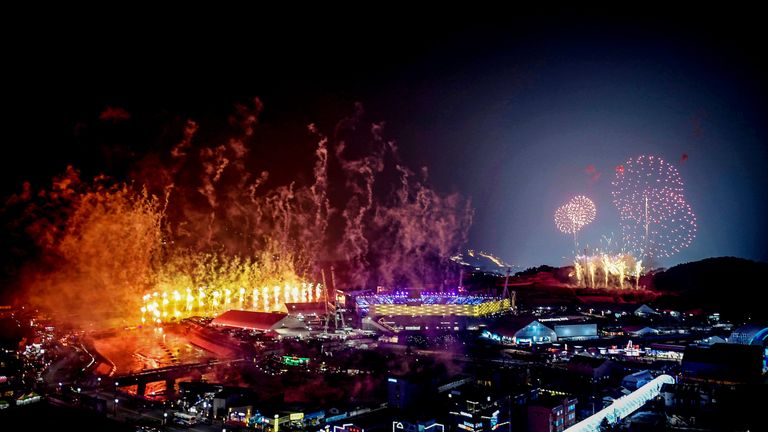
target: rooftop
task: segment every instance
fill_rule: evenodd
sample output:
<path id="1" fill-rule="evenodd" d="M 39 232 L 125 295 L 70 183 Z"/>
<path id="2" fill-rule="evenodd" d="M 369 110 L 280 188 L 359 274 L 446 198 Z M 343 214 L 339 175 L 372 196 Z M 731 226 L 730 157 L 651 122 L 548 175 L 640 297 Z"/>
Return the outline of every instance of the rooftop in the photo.
<path id="1" fill-rule="evenodd" d="M 570 359 L 569 363 L 573 365 L 583 366 L 587 366 L 592 368 L 596 368 L 604 364 L 608 359 L 581 355 L 575 355 Z"/>
<path id="2" fill-rule="evenodd" d="M 212 321 L 212 324 L 217 325 L 235 327 L 258 330 L 268 330 L 288 315 L 286 313 L 276 312 L 260 312 L 236 310 L 231 310 L 224 313 Z"/>

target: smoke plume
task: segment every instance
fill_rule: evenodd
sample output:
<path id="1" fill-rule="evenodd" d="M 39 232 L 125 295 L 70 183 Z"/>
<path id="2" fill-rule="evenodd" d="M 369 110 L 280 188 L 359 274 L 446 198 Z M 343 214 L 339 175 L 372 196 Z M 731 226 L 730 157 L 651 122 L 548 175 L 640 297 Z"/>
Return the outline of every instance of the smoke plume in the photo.
<path id="1" fill-rule="evenodd" d="M 127 180 L 119 181 L 103 175 L 86 181 L 74 167 L 54 179 L 50 187 L 35 190 L 29 184 L 7 200 L 3 213 L 10 227 L 30 239 L 35 251 L 26 253 L 26 264 L 17 281 L 30 298 L 56 312 L 87 321 L 131 320 L 149 297 L 163 305 L 190 299 L 203 305 L 203 290 L 214 290 L 224 302 L 247 289 L 254 303 L 286 284 L 318 283 L 323 263 L 334 262 L 342 269 L 339 288 L 441 286 L 454 277 L 449 258 L 465 244 L 473 213 L 469 202 L 457 194 L 442 194 L 429 186 L 426 167 L 415 175 L 399 157 L 395 143 L 386 139 L 384 123 L 366 123 L 362 106 L 356 105 L 353 113 L 327 132 L 311 123 L 302 143 L 273 142 L 262 132 L 259 116 L 264 108 L 259 99 L 237 106 L 229 119 L 229 130 L 218 138 L 200 135 L 205 126 L 195 118 L 179 124 L 177 139 L 162 151 L 155 152 L 135 163 Z M 295 160 L 274 162 L 272 151 L 284 144 L 297 151 Z"/>

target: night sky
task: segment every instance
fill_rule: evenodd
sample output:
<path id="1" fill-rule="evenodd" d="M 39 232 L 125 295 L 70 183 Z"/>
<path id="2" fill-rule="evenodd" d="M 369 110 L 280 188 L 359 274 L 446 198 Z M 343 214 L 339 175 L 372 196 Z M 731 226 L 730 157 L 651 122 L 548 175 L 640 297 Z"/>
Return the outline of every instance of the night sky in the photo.
<path id="1" fill-rule="evenodd" d="M 355 102 L 363 103 L 368 120 L 386 122 L 386 135 L 397 142 L 405 162 L 413 168 L 428 166 L 432 185 L 443 192 L 458 192 L 471 199 L 476 212 L 468 247 L 490 251 L 519 266 L 568 264 L 573 240 L 555 229 L 554 210 L 575 195 L 589 195 L 597 205 L 597 219 L 580 233 L 582 244 L 596 245 L 603 236 L 621 236 L 610 193 L 615 167 L 631 157 L 652 153 L 677 166 L 686 185 L 686 199 L 698 217 L 698 234 L 690 248 L 658 264 L 667 265 L 725 255 L 768 261 L 766 108 L 766 31 L 756 12 L 672 11 L 668 14 L 611 15 L 603 11 L 454 11 L 441 14 L 397 11 L 359 13 L 357 18 L 253 14 L 189 19 L 143 15 L 127 22 L 35 19 L 13 36 L 4 60 L 3 135 L 4 168 L 1 174 L 3 196 L 18 191 L 25 179 L 41 186 L 71 163 L 90 175 L 104 171 L 119 177 L 131 160 L 159 144 L 164 120 L 189 116 L 203 123 L 227 116 L 235 102 L 259 96 L 266 104 L 261 123 L 288 138 L 304 132 L 308 123 L 331 123 L 350 113 Z M 98 121 L 107 106 L 123 108 L 131 117 L 121 122 Z"/>

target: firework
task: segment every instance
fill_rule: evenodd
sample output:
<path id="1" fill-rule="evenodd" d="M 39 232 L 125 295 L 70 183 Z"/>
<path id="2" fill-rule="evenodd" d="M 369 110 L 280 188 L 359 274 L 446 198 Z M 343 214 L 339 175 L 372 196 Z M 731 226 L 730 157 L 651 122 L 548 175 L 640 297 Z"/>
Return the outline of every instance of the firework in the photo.
<path id="1" fill-rule="evenodd" d="M 250 290 L 240 288 L 240 294 L 235 302 L 230 296 L 233 290 L 226 288 L 219 288 L 211 286 L 200 287 L 197 291 L 198 295 L 193 295 L 190 287 L 185 290 L 186 296 L 182 297 L 178 289 L 171 286 L 161 286 L 165 291 L 142 295 L 142 305 L 139 310 L 142 324 L 149 323 L 159 324 L 170 320 L 187 318 L 193 316 L 214 316 L 233 308 L 241 310 L 250 310 L 270 312 L 280 310 L 283 303 L 290 302 L 315 302 L 324 301 L 322 294 L 322 284 L 303 283 L 299 286 L 287 283 L 282 287 L 274 286 L 274 294 L 261 296 L 257 287 Z M 282 294 L 283 291 L 291 291 L 291 295 Z M 260 297 L 264 303 L 259 303 Z M 209 303 L 208 298 L 212 299 Z"/>
<path id="2" fill-rule="evenodd" d="M 363 130 L 362 107 L 356 106 L 354 115 L 339 122 L 330 138 L 313 125 L 308 128 L 318 137 L 311 173 L 302 172 L 286 163 L 263 164 L 260 156 L 271 149 L 270 144 L 253 138 L 261 103 L 257 98 L 248 106 L 239 106 L 229 122 L 233 128 L 230 138 L 207 144 L 197 135 L 198 123 L 188 120 L 181 139 L 159 165 L 154 154 L 137 163 L 130 182 L 123 183 L 105 176 L 81 180 L 78 170 L 71 167 L 48 188 L 33 192 L 28 184 L 22 193 L 8 199 L 0 214 L 27 237 L 18 243 L 30 249 L 28 256 L 39 256 L 41 263 L 31 261 L 20 284 L 35 304 L 61 316 L 69 322 L 103 326 L 165 322 L 194 315 L 211 316 L 229 309 L 276 310 L 284 303 L 324 301 L 326 286 L 313 282 L 320 274 L 319 262 L 333 256 L 345 261 L 345 272 L 339 284 L 348 287 L 415 285 L 446 283 L 455 267 L 449 259 L 466 240 L 472 217 L 470 203 L 457 194 L 441 195 L 426 185 L 427 170 L 417 175 L 401 163 L 394 144 L 382 137 L 382 124 L 370 124 L 371 147 L 354 151 L 352 131 Z M 339 222 L 329 231 L 331 215 Z M 329 163 L 341 169 L 329 171 Z"/>
<path id="3" fill-rule="evenodd" d="M 592 255 L 577 255 L 574 260 L 574 271 L 571 275 L 579 287 L 629 289 L 634 284 L 635 289 L 639 289 L 639 279 L 643 270 L 642 261 L 627 253 L 612 254 L 606 253 L 599 253 Z"/>
<path id="4" fill-rule="evenodd" d="M 683 183 L 676 168 L 660 158 L 650 155 L 631 159 L 617 167 L 612 193 L 615 204 L 619 212 L 624 240 L 628 248 L 644 259 L 671 257 L 692 243 L 696 232 L 696 218 L 690 206 L 685 200 Z"/>
<path id="5" fill-rule="evenodd" d="M 567 203 L 556 210 L 554 217 L 555 224 L 560 231 L 566 234 L 572 234 L 574 237 L 574 244 L 577 248 L 577 234 L 582 228 L 590 223 L 595 219 L 596 213 L 596 208 L 594 202 L 590 199 L 584 196 L 576 196 Z"/>

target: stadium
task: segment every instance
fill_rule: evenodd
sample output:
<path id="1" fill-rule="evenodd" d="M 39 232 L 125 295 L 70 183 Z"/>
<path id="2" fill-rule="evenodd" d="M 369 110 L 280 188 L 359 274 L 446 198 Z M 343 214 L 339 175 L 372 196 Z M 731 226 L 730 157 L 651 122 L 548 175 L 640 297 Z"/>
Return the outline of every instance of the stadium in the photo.
<path id="1" fill-rule="evenodd" d="M 360 316 L 452 316 L 481 317 L 503 312 L 510 308 L 510 300 L 496 297 L 461 295 L 454 293 L 434 293 L 414 291 L 405 291 L 384 295 L 359 296 L 355 300 L 357 311 Z"/>

